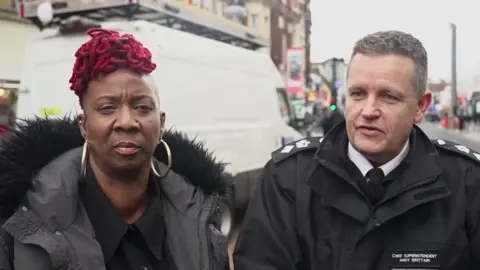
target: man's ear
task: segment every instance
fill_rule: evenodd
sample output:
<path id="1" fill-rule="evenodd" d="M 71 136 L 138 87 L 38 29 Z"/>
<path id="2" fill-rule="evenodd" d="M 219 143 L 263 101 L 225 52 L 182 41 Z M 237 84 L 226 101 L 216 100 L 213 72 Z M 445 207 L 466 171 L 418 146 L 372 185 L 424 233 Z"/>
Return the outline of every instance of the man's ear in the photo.
<path id="1" fill-rule="evenodd" d="M 86 141 L 87 139 L 86 133 L 87 135 L 86 128 L 86 118 L 84 113 L 80 113 L 77 117 L 78 123 L 82 136 Z"/>
<path id="2" fill-rule="evenodd" d="M 432 94 L 430 91 L 426 91 L 422 97 L 422 98 L 418 100 L 418 107 L 417 112 L 415 116 L 415 122 L 416 124 L 420 123 L 423 119 L 426 113 L 426 112 L 432 101 Z"/>

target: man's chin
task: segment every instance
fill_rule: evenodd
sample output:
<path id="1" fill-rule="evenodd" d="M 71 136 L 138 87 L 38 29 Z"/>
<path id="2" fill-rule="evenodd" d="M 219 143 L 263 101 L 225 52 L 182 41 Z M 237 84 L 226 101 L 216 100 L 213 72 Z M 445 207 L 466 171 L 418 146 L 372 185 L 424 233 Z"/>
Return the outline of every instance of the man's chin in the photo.
<path id="1" fill-rule="evenodd" d="M 352 144 L 357 151 L 363 154 L 373 154 L 381 153 L 384 148 L 385 148 L 382 142 L 381 141 L 371 140 L 370 140 L 362 138 L 353 141 Z"/>

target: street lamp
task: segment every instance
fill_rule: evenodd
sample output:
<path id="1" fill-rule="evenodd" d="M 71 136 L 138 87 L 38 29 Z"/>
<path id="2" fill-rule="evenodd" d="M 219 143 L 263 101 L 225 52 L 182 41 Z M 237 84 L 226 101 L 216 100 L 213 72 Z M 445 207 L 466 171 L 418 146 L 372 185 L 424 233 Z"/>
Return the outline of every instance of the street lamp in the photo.
<path id="1" fill-rule="evenodd" d="M 42 2 L 37 8 L 37 16 L 40 22 L 44 25 L 46 25 L 51 22 L 53 18 L 54 12 L 52 5 L 50 2 Z"/>
<path id="2" fill-rule="evenodd" d="M 332 99 L 330 103 L 331 110 L 336 110 L 338 107 L 337 99 L 338 97 L 338 91 L 343 85 L 344 81 L 339 79 L 345 74 L 346 66 L 344 59 L 338 58 L 333 58 L 324 62 L 324 70 L 325 76 L 329 82 L 328 85 L 331 90 Z"/>
<path id="3" fill-rule="evenodd" d="M 238 22 L 242 22 L 245 18 L 247 15 L 247 11 L 245 7 L 245 3 L 244 1 L 236 0 L 229 0 L 229 5 L 225 8 L 224 13 L 226 17 Z"/>
<path id="4" fill-rule="evenodd" d="M 450 128 L 454 129 L 454 122 L 456 114 L 457 104 L 458 103 L 457 98 L 457 86 L 456 57 L 456 31 L 457 27 L 454 23 L 450 23 L 451 33 L 451 88 L 451 106 L 449 114 L 450 121 Z"/>

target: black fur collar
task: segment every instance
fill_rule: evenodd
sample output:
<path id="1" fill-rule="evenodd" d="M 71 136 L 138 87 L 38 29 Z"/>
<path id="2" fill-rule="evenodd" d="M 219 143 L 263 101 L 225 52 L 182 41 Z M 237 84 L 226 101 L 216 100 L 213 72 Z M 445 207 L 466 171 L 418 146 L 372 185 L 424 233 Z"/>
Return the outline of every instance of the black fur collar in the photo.
<path id="1" fill-rule="evenodd" d="M 13 130 L 6 140 L 0 143 L 0 218 L 8 218 L 15 210 L 24 198 L 27 190 L 31 188 L 31 180 L 38 171 L 59 155 L 71 149 L 81 146 L 84 142 L 76 121 L 68 118 L 60 119 L 50 119 L 34 118 L 20 123 L 17 130 Z M 206 150 L 201 142 L 189 140 L 184 134 L 174 131 L 168 131 L 163 138 L 172 150 L 172 170 L 184 176 L 194 185 L 199 187 L 207 194 L 216 193 L 229 197 L 233 189 L 231 179 L 224 171 L 225 165 L 215 160 L 211 153 Z M 166 164 L 166 153 L 161 143 L 155 152 L 155 157 Z"/>

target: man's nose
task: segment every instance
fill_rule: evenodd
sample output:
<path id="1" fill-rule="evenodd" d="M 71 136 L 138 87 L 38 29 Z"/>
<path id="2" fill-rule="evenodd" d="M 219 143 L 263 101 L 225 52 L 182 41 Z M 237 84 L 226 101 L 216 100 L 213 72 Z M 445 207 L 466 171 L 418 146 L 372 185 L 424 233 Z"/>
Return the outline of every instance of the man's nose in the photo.
<path id="1" fill-rule="evenodd" d="M 366 118 L 372 118 L 379 117 L 380 115 L 380 110 L 378 104 L 378 102 L 376 98 L 372 96 L 365 100 L 365 102 L 361 105 L 363 105 L 362 112 L 362 116 Z"/>

